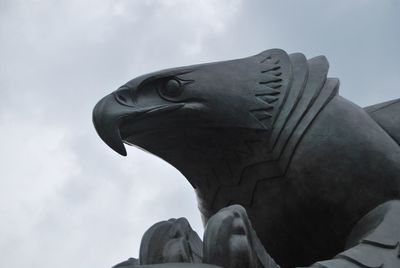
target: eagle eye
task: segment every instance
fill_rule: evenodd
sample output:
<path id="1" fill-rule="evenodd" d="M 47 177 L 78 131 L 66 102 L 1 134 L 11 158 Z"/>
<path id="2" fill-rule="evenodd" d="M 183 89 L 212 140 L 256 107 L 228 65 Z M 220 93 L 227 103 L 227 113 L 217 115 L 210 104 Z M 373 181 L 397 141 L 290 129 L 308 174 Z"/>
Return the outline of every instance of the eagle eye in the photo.
<path id="1" fill-rule="evenodd" d="M 167 99 L 170 98 L 178 97 L 183 91 L 183 86 L 180 80 L 176 78 L 168 78 L 170 79 L 164 81 L 164 83 L 162 83 L 159 89 L 159 94 L 163 97 Z"/>

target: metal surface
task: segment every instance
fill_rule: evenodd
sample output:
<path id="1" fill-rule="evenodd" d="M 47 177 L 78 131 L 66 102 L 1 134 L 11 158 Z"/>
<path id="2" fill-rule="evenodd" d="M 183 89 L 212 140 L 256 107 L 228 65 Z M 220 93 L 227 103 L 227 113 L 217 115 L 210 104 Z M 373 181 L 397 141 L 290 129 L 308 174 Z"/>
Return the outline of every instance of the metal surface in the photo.
<path id="1" fill-rule="evenodd" d="M 384 202 L 400 198 L 400 149 L 399 145 L 400 105 L 398 100 L 364 109 L 338 95 L 339 80 L 327 77 L 328 61 L 322 56 L 307 60 L 302 53 L 289 54 L 282 50 L 271 49 L 249 58 L 170 69 L 135 78 L 101 100 L 94 109 L 93 120 L 98 134 L 109 146 L 122 155 L 127 155 L 123 143 L 137 145 L 169 162 L 184 174 L 196 191 L 204 223 L 219 210 L 232 204 L 240 204 L 245 208 L 255 231 L 268 253 L 283 267 L 306 266 L 318 261 L 332 258 L 345 249 L 346 239 L 357 222 L 367 213 Z"/>

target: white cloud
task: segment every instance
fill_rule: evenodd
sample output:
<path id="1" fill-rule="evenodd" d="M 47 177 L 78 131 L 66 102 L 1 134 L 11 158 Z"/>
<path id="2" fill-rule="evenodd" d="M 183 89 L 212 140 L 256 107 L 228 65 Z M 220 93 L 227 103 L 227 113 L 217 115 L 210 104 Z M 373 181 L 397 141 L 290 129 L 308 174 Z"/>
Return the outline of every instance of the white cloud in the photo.
<path id="1" fill-rule="evenodd" d="M 107 148 L 96 135 L 91 123 L 91 109 L 99 98 L 144 69 L 151 70 L 161 65 L 180 64 L 188 60 L 185 55 L 200 54 L 207 38 L 221 33 L 237 11 L 238 1 L 217 3 L 200 1 L 193 4 L 187 1 L 64 1 L 56 3 L 51 1 L 8 2 L 8 8 L 1 20 L 0 34 L 5 41 L 0 45 L 0 53 L 7 66 L 2 68 L 0 81 L 3 104 L 0 109 L 1 149 L 0 159 L 3 164 L 0 185 L 1 199 L 0 210 L 2 217 L 0 247 L 3 253 L 0 266 L 82 267 L 93 266 L 105 267 L 110 266 L 130 256 L 137 256 L 141 235 L 153 223 L 173 217 L 188 216 L 194 228 L 202 232 L 200 218 L 193 191 L 181 174 L 164 161 L 133 148 L 129 148 L 129 158 L 123 159 Z"/>

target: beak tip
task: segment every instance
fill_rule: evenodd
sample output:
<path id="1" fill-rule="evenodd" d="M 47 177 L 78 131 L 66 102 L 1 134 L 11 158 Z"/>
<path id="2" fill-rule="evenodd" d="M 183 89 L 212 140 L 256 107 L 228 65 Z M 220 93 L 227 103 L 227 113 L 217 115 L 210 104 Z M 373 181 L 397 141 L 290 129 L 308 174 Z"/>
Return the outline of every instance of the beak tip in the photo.
<path id="1" fill-rule="evenodd" d="M 127 152 L 125 148 L 122 150 L 118 151 L 118 152 L 121 156 L 126 157 L 127 156 Z"/>
<path id="2" fill-rule="evenodd" d="M 95 105 L 92 115 L 92 119 L 95 129 L 97 133 L 104 142 L 112 149 L 119 154 L 123 156 L 127 156 L 127 152 L 120 134 L 119 126 L 120 122 L 117 115 L 117 118 L 115 115 L 116 110 L 118 113 L 118 106 L 115 106 L 115 99 L 113 95 L 107 95 Z"/>
<path id="3" fill-rule="evenodd" d="M 127 156 L 127 152 L 125 147 L 121 138 L 120 137 L 119 132 L 118 130 L 118 135 L 114 135 L 112 136 L 113 138 L 111 139 L 108 137 L 104 139 L 102 138 L 105 143 L 114 151 L 122 156 Z"/>

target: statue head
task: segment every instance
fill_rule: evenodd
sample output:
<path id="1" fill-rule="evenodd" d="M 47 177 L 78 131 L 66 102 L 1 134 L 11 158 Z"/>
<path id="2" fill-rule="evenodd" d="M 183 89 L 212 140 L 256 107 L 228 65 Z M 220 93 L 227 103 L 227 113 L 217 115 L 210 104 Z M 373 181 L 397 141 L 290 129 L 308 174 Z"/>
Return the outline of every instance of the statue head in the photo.
<path id="1" fill-rule="evenodd" d="M 123 142 L 136 145 L 150 151 L 147 136 L 152 136 L 152 145 L 165 146 L 165 142 L 174 143 L 173 138 L 166 141 L 163 137 L 179 137 L 176 142 L 185 137 L 180 134 L 190 129 L 190 132 L 221 131 L 225 134 L 232 129 L 245 129 L 267 131 L 272 125 L 275 112 L 282 99 L 282 90 L 287 82 L 289 70 L 285 69 L 291 64 L 280 64 L 288 58 L 285 52 L 277 49 L 267 51 L 251 57 L 235 60 L 189 66 L 164 70 L 141 76 L 133 79 L 99 101 L 93 112 L 93 122 L 100 137 L 113 149 L 122 155 L 127 155 Z"/>

